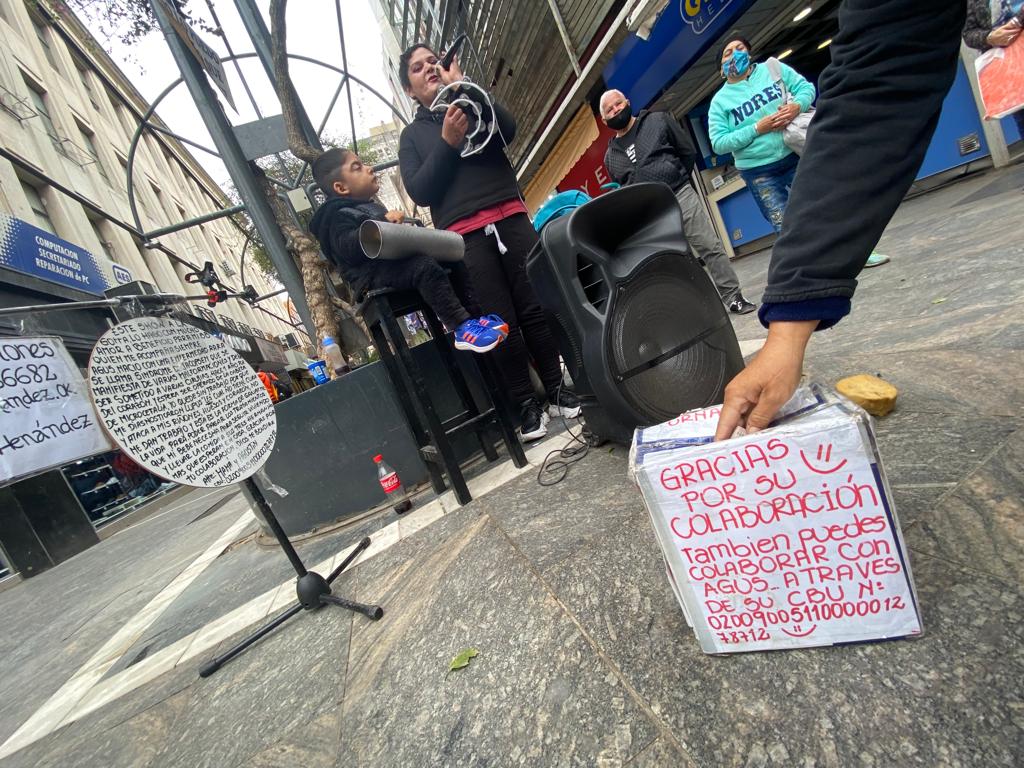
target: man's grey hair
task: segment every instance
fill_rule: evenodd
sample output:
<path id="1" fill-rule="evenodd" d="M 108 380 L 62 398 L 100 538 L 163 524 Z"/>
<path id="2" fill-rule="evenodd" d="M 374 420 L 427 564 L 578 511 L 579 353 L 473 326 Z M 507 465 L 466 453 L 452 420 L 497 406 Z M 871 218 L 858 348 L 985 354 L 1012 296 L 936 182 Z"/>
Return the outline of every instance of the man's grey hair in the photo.
<path id="1" fill-rule="evenodd" d="M 624 93 L 617 89 L 611 89 L 602 94 L 599 103 L 599 111 L 603 114 L 606 100 L 613 96 L 618 96 L 624 99 L 626 98 Z"/>

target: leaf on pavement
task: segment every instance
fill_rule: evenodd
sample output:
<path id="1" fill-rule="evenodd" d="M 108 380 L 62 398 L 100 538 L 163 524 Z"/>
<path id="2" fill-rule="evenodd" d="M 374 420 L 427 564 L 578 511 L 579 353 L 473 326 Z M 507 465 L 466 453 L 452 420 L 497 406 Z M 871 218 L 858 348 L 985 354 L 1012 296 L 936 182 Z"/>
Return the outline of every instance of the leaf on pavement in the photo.
<path id="1" fill-rule="evenodd" d="M 449 671 L 461 669 L 469 665 L 471 659 L 478 655 L 478 650 L 474 648 L 468 648 L 463 650 L 457 655 L 452 660 L 449 667 Z"/>

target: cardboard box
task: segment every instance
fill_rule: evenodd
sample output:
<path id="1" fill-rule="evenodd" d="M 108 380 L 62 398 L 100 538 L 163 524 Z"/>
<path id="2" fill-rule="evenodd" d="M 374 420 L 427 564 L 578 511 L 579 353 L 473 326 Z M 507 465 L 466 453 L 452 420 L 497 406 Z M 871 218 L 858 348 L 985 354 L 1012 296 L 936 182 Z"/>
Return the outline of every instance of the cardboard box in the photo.
<path id="1" fill-rule="evenodd" d="M 712 436 L 718 419 L 708 408 L 635 434 L 630 468 L 641 490 L 666 562 L 666 571 L 689 624 L 706 654 L 830 645 L 920 635 L 922 628 L 909 562 L 875 442 L 869 415 L 816 384 L 802 391 L 787 404 L 788 414 L 768 430 L 718 443 L 686 441 Z"/>

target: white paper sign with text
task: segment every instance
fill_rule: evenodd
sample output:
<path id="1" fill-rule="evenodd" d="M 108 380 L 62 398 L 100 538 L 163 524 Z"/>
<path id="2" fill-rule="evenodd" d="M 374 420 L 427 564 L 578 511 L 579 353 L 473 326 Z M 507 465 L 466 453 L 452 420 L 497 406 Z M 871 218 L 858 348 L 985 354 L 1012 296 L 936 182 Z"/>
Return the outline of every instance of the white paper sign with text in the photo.
<path id="1" fill-rule="evenodd" d="M 793 423 L 725 442 L 663 451 L 646 457 L 637 477 L 677 591 L 704 651 L 714 653 L 793 648 L 908 636 L 921 631 L 909 567 L 898 526 L 873 449 L 867 420 L 840 407 L 829 407 Z"/>
<path id="2" fill-rule="evenodd" d="M 273 448 L 276 436 L 276 419 L 272 402 L 254 370 L 222 341 L 194 327 L 171 319 L 147 317 L 131 320 L 114 327 L 99 339 L 90 359 L 90 386 L 99 417 L 109 434 L 130 457 L 152 473 L 180 484 L 199 487 L 221 487 L 247 478 L 263 466 Z"/>
<path id="3" fill-rule="evenodd" d="M 0 338 L 0 485 L 80 458 L 112 449 L 100 426 L 85 384 L 73 360 L 58 337 L 15 338 Z"/>

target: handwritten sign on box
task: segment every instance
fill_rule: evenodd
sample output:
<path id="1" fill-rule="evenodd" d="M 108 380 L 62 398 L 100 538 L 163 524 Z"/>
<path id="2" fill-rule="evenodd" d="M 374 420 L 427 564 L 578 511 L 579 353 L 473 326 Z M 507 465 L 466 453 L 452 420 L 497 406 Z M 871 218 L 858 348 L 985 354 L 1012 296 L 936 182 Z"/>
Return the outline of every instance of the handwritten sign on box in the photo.
<path id="1" fill-rule="evenodd" d="M 84 380 L 58 337 L 0 338 L 0 485 L 96 453 L 110 450 L 111 446 L 99 425 Z"/>
<path id="2" fill-rule="evenodd" d="M 837 402 L 779 427 L 721 443 L 674 448 L 647 455 L 636 471 L 676 592 L 704 652 L 723 653 L 815 646 L 909 636 L 922 632 L 909 564 L 877 456 L 867 417 Z"/>
<path id="3" fill-rule="evenodd" d="M 111 329 L 99 339 L 90 359 L 90 386 L 98 414 L 109 434 L 131 458 L 152 473 L 183 485 L 220 488 L 251 476 L 267 461 L 276 439 L 276 420 L 273 405 L 254 370 L 222 341 L 193 327 L 170 319 L 149 317 L 130 320 Z"/>

